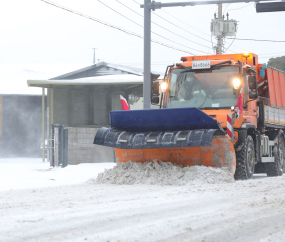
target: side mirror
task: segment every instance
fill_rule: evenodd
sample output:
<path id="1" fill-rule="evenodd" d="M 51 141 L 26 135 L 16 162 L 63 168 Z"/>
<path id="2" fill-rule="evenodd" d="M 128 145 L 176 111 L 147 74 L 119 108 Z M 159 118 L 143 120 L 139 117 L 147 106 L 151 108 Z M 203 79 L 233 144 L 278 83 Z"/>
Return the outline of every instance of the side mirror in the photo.
<path id="1" fill-rule="evenodd" d="M 154 104 L 159 104 L 159 94 L 160 96 L 159 91 L 159 81 L 155 81 L 152 83 L 151 98 L 151 103 Z"/>
<path id="2" fill-rule="evenodd" d="M 258 97 L 258 95 L 257 90 L 255 91 L 249 91 L 249 98 L 252 99 L 257 99 Z"/>
<path id="3" fill-rule="evenodd" d="M 258 87 L 257 82 L 257 80 L 255 75 L 252 75 L 248 76 L 248 86 L 250 90 L 257 90 L 257 85 Z"/>
<path id="4" fill-rule="evenodd" d="M 157 82 L 153 82 L 152 89 L 152 94 L 155 95 L 159 95 L 159 84 L 160 86 L 159 81 L 155 81 Z"/>

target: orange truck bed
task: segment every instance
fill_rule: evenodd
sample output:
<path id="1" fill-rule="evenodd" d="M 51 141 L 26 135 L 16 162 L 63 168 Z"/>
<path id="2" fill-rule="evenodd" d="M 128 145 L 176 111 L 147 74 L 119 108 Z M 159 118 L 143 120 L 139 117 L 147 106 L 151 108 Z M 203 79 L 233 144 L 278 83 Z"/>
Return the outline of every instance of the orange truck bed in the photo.
<path id="1" fill-rule="evenodd" d="M 269 67 L 266 69 L 268 84 L 269 92 L 270 106 L 283 109 L 284 107 L 285 109 L 285 78 L 284 80 L 285 75 L 284 72 L 281 71 L 271 67 Z M 282 91 L 283 89 L 283 93 Z"/>

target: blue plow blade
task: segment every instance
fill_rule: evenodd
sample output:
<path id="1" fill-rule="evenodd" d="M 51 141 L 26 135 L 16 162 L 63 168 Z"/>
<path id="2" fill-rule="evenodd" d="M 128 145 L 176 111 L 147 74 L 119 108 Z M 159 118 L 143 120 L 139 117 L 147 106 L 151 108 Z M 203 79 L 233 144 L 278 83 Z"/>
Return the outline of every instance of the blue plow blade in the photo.
<path id="1" fill-rule="evenodd" d="M 146 132 L 169 131 L 189 130 L 210 129 L 221 129 L 221 127 L 216 120 L 199 109 L 194 107 L 189 107 L 187 108 L 175 108 L 153 109 L 137 110 L 115 111 L 110 112 L 110 125 L 113 130 L 117 130 L 131 132 Z"/>
<path id="2" fill-rule="evenodd" d="M 213 136 L 220 135 L 224 136 L 225 135 L 224 131 L 215 119 L 214 119 L 199 109 L 197 108 L 191 107 L 189 108 L 179 108 L 157 109 L 138 110 L 116 111 L 112 111 L 110 114 L 110 118 L 111 128 L 106 128 L 102 127 L 96 134 L 94 140 L 94 144 L 123 149 L 146 149 L 169 148 L 190 147 L 207 146 L 211 146 Z"/>

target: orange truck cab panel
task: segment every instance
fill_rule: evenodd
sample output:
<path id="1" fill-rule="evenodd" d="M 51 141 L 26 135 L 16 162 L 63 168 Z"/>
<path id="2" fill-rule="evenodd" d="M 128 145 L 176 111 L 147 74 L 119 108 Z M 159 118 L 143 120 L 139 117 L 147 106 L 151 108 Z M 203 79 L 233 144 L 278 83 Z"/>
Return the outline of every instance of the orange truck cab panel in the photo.
<path id="1" fill-rule="evenodd" d="M 207 106 L 203 110 L 203 106 L 196 106 L 219 122 L 223 128 L 227 129 L 227 115 L 235 113 L 230 107 L 235 107 L 240 90 L 242 90 L 241 93 L 243 103 L 249 100 L 248 86 L 245 73 L 248 67 L 251 67 L 256 73 L 257 80 L 260 79 L 259 73 L 260 65 L 258 65 L 258 55 L 251 53 L 246 55 L 242 54 L 214 55 L 208 56 L 198 56 L 182 57 L 181 59 L 184 63 L 179 63 L 185 67 L 191 68 L 193 66 L 193 62 L 198 61 L 202 61 L 209 60 L 211 66 L 218 65 L 219 63 L 228 62 L 223 64 L 221 68 L 233 66 L 240 71 L 233 72 L 233 70 L 226 71 L 208 74 L 206 69 L 202 71 L 197 70 L 194 75 L 202 84 L 206 88 L 211 85 L 217 90 L 216 92 L 209 94 L 209 92 L 205 94 L 211 96 L 212 100 L 221 98 L 220 102 L 215 109 L 214 102 L 211 107 Z M 234 128 L 241 128 L 241 126 L 244 122 L 253 124 L 257 128 L 257 100 L 248 101 L 238 119 L 235 119 Z M 241 79 L 240 80 L 242 89 L 237 90 L 234 97 L 236 101 L 232 100 L 231 105 L 226 108 L 222 108 L 223 104 L 222 99 L 226 95 L 230 96 L 231 94 L 228 85 L 228 92 L 223 92 L 222 86 L 231 74 Z M 164 107 L 171 107 L 171 95 L 172 89 L 164 98 Z M 173 78 L 168 76 L 169 87 L 173 89 L 173 85 L 169 79 Z M 171 71 L 182 68 L 178 65 L 170 70 Z M 280 100 L 282 100 L 281 93 L 280 95 Z M 217 82 L 217 86 L 213 84 Z M 284 102 L 285 100 L 285 94 L 284 96 Z M 212 88 L 208 88 L 208 90 Z"/>

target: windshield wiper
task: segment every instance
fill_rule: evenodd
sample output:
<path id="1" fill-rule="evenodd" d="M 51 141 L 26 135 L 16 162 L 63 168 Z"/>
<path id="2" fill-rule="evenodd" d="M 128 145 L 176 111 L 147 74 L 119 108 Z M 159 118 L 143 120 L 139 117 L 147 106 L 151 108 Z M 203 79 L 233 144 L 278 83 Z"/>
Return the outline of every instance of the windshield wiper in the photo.
<path id="1" fill-rule="evenodd" d="M 198 109 L 206 109 L 204 110 L 211 109 L 221 109 L 218 107 L 201 107 Z"/>
<path id="2" fill-rule="evenodd" d="M 209 110 L 212 109 L 218 109 L 216 110 L 221 109 L 229 109 L 232 107 L 202 107 L 199 109 L 206 109 L 204 110 L 209 109 Z"/>
<path id="3" fill-rule="evenodd" d="M 232 60 L 228 60 L 217 64 L 212 65 L 211 67 L 220 65 L 229 63 L 230 65 L 231 61 Z"/>
<path id="4" fill-rule="evenodd" d="M 181 64 L 178 64 L 177 62 L 176 66 L 181 67 L 183 69 L 188 70 L 192 70 L 192 67 L 187 67 Z"/>

